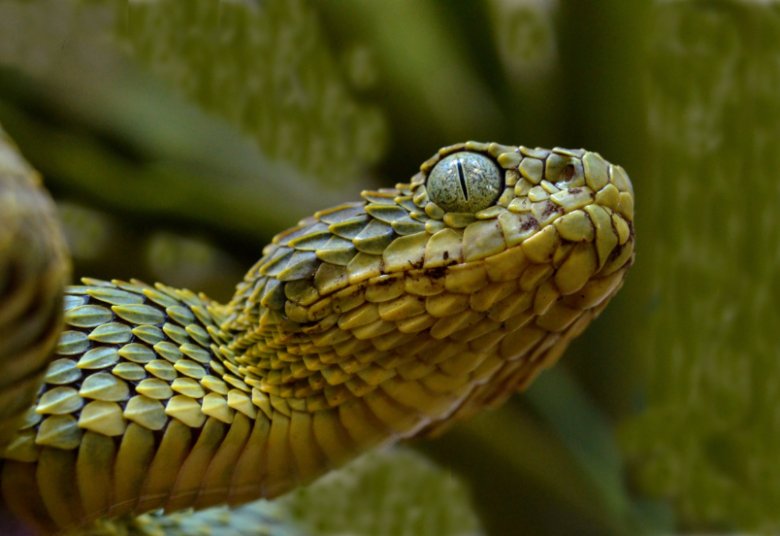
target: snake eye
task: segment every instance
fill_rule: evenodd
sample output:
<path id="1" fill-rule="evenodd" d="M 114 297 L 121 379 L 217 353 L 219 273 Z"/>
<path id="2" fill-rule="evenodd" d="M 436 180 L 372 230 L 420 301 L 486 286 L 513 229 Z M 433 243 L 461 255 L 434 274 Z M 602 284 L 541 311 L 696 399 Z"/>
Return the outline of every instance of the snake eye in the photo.
<path id="1" fill-rule="evenodd" d="M 499 169 L 492 160 L 480 154 L 471 152 L 459 152 L 450 155 L 439 161 L 429 174 L 426 187 L 429 197 L 436 205 L 449 212 L 460 212 L 475 213 L 490 206 L 498 197 L 503 187 L 503 182 Z"/>

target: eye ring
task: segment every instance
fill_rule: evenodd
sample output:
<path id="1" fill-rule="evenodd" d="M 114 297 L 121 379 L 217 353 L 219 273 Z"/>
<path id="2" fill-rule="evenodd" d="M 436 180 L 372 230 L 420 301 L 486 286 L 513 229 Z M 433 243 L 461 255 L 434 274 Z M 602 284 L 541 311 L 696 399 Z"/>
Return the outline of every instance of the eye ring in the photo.
<path id="1" fill-rule="evenodd" d="M 466 151 L 461 151 L 447 156 L 435 165 L 428 176 L 426 187 L 430 200 L 447 212 L 475 213 L 492 205 L 498 198 L 503 188 L 503 176 L 495 162 L 482 154 Z"/>

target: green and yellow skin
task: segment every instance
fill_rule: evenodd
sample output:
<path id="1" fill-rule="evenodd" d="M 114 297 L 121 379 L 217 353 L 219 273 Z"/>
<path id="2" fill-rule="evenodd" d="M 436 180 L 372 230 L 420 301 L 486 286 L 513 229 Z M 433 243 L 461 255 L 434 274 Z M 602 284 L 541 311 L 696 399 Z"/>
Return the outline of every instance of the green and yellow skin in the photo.
<path id="1" fill-rule="evenodd" d="M 570 341 L 584 330 L 618 290 L 634 257 L 633 188 L 624 171 L 591 151 L 559 149 L 549 150 L 468 142 L 442 149 L 406 184 L 361 194 L 362 200 L 318 212 L 273 239 L 226 306 L 189 291 L 138 282 L 83 280 L 83 285 L 68 288 L 65 298 L 65 330 L 34 405 L 2 457 L 2 493 L 8 508 L 45 532 L 76 527 L 98 518 L 228 503 L 235 505 L 261 497 L 272 498 L 313 479 L 373 446 L 439 430 L 488 406 L 498 405 L 556 361 Z"/>

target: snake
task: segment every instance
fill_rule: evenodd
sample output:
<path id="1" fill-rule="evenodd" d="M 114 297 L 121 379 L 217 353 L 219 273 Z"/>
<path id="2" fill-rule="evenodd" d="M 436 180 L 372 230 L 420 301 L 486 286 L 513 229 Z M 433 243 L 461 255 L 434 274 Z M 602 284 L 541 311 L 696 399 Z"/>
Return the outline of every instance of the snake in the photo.
<path id="1" fill-rule="evenodd" d="M 0 336 L 0 364 L 15 372 L 4 379 L 3 403 L 21 399 L 0 426 L 6 444 L 0 463 L 0 494 L 7 509 L 41 532 L 54 533 L 83 527 L 94 521 L 163 509 L 168 512 L 277 497 L 343 464 L 368 449 L 410 438 L 435 435 L 484 409 L 497 407 L 554 363 L 619 290 L 634 259 L 634 191 L 625 170 L 592 151 L 560 148 L 547 149 L 468 141 L 439 149 L 406 183 L 360 193 L 360 199 L 316 212 L 273 238 L 225 304 L 201 294 L 157 283 L 86 278 L 60 292 L 64 276 L 51 277 L 52 268 L 67 263 L 49 238 L 55 235 L 49 202 L 35 219 L 44 260 L 39 267 L 6 279 L 3 295 L 30 304 L 47 291 L 53 297 L 31 327 L 21 328 L 31 315 L 5 301 L 0 310 L 0 333 L 25 333 L 19 343 Z M 3 242 L 0 234 L 1 268 L 31 249 L 25 235 Z"/>

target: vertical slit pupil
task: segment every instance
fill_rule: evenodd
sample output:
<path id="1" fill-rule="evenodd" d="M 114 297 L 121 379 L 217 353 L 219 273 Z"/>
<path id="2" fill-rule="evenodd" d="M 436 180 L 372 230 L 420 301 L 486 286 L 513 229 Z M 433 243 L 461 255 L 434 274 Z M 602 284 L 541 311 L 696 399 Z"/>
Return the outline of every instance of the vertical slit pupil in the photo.
<path id="1" fill-rule="evenodd" d="M 457 166 L 460 184 L 462 189 L 465 200 L 468 200 L 468 192 L 465 179 L 462 163 L 460 160 L 457 160 Z"/>

